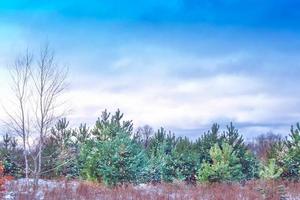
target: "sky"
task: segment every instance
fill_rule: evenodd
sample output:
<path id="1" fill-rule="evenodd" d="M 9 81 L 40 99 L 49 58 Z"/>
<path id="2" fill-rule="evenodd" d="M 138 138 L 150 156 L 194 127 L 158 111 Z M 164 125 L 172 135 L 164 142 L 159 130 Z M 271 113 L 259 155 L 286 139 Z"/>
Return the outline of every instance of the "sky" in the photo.
<path id="1" fill-rule="evenodd" d="M 136 127 L 148 124 L 156 128 L 163 126 L 179 135 L 186 135 L 192 138 L 198 137 L 216 121 L 223 126 L 233 121 L 246 138 L 252 138 L 261 133 L 272 132 L 285 135 L 289 133 L 290 126 L 299 121 L 300 111 L 299 74 L 300 62 L 300 3 L 293 0 L 179 0 L 160 1 L 156 0 L 92 0 L 88 1 L 76 0 L 38 0 L 10 0 L 0 2 L 0 81 L 1 103 L 5 104 L 9 96 L 7 69 L 18 55 L 28 48 L 35 52 L 47 41 L 55 51 L 57 62 L 69 68 L 68 87 L 66 94 L 71 110 L 68 117 L 72 125 L 76 126 L 83 121 L 92 126 L 105 107 L 113 113 L 119 107 L 127 119 L 132 119 Z M 0 117 L 5 116 L 2 110 Z"/>

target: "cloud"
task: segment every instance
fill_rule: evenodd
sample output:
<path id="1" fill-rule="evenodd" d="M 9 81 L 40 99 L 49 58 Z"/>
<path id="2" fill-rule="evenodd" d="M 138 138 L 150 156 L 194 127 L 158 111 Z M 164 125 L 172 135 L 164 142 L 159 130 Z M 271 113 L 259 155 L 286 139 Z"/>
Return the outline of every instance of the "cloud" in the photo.
<path id="1" fill-rule="evenodd" d="M 174 130 L 188 129 L 196 129 L 200 127 L 206 127 L 214 122 L 227 123 L 233 121 L 238 124 L 253 123 L 248 127 L 256 127 L 263 123 L 273 122 L 275 124 L 285 123 L 285 125 L 294 120 L 300 114 L 294 111 L 297 100 L 293 98 L 269 94 L 265 82 L 257 78 L 251 78 L 243 76 L 238 76 L 223 74 L 218 75 L 202 79 L 185 81 L 169 80 L 167 84 L 153 83 L 149 85 L 139 82 L 139 87 L 136 87 L 136 80 L 130 81 L 127 87 L 120 91 L 116 92 L 109 87 L 116 87 L 107 83 L 107 79 L 99 79 L 98 83 L 95 87 L 87 86 L 90 89 L 74 90 L 69 93 L 75 113 L 74 118 L 93 123 L 90 119 L 96 119 L 106 107 L 112 111 L 118 108 L 125 112 L 128 119 L 133 119 L 136 125 L 150 124 L 155 127 L 164 126 L 168 127 Z M 120 81 L 119 85 L 123 85 L 123 81 Z M 292 113 L 296 114 L 294 117 Z"/>

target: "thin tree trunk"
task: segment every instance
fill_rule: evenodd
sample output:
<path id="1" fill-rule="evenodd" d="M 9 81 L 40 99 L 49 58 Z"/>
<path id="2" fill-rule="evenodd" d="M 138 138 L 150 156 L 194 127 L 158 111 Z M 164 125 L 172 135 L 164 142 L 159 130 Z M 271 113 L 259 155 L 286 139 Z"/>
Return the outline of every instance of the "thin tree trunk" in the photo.
<path id="1" fill-rule="evenodd" d="M 22 128 L 23 144 L 24 157 L 25 163 L 25 174 L 26 182 L 26 186 L 27 188 L 29 184 L 28 175 L 28 163 L 27 154 L 26 141 L 26 137 L 27 133 L 26 135 L 25 120 L 25 116 L 23 102 L 23 95 L 20 99 L 21 116 L 22 118 Z"/>
<path id="2" fill-rule="evenodd" d="M 33 186 L 33 190 L 36 191 L 38 186 L 38 176 L 37 178 L 38 171 L 37 173 L 38 169 L 37 157 L 36 156 L 33 160 L 34 164 L 34 179 Z"/>
<path id="3" fill-rule="evenodd" d="M 39 148 L 38 164 L 38 170 L 37 177 L 39 180 L 41 172 L 42 160 L 42 145 L 40 145 Z"/>
<path id="4" fill-rule="evenodd" d="M 23 140 L 23 146 L 24 152 L 25 168 L 25 175 L 26 183 L 26 187 L 28 187 L 29 183 L 29 178 L 28 180 L 29 176 L 28 178 L 29 171 L 28 160 L 27 152 L 26 143 L 26 139 L 24 138 L 26 138 L 24 135 Z"/>

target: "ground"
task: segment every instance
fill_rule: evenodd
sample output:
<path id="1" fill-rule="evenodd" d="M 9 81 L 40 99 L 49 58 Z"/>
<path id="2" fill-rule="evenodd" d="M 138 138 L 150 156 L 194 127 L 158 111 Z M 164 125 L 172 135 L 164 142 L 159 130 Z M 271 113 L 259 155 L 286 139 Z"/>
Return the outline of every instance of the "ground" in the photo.
<path id="1" fill-rule="evenodd" d="M 17 179 L 6 184 L 6 188 L 3 199 L 8 200 L 21 200 L 25 199 L 50 200 L 75 200 L 116 199 L 150 199 L 158 199 L 162 200 L 167 199 L 174 199 L 215 200 L 231 199 L 232 200 L 275 199 L 288 199 L 293 200 L 300 199 L 300 184 L 296 183 L 277 181 L 261 182 L 263 181 L 252 181 L 242 184 L 227 184 L 223 183 L 209 184 L 203 184 L 195 186 L 188 185 L 181 183 L 166 184 L 148 185 L 144 184 L 133 186 L 134 185 L 110 188 L 100 184 L 75 180 L 40 180 L 38 190 L 34 193 L 32 187 L 26 188 L 26 184 L 25 179 Z M 30 183 L 34 182 L 30 179 Z"/>

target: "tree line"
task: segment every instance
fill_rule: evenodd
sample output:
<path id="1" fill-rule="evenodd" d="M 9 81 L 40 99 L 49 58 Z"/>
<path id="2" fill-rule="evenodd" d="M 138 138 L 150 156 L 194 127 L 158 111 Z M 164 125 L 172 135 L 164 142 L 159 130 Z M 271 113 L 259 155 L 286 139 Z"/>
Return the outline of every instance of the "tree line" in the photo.
<path id="1" fill-rule="evenodd" d="M 123 120 L 123 114 L 118 110 L 112 114 L 105 110 L 95 123 L 94 127 L 89 128 L 84 124 L 74 129 L 69 127 L 69 122 L 64 118 L 60 119 L 51 129 L 50 134 L 45 138 L 41 157 L 44 161 L 41 167 L 41 178 L 50 178 L 66 177 L 101 182 L 111 186 L 126 184 L 150 183 L 154 184 L 164 182 L 183 181 L 190 185 L 199 182 L 241 182 L 254 179 L 278 179 L 299 180 L 300 176 L 299 156 L 300 150 L 300 126 L 292 127 L 290 136 L 285 138 L 272 134 L 261 135 L 253 143 L 246 143 L 242 136 L 231 122 L 222 132 L 218 124 L 213 124 L 210 130 L 201 135 L 197 140 L 193 141 L 186 137 L 177 137 L 171 132 L 161 128 L 155 131 L 148 125 L 134 130 L 132 121 Z M 5 168 L 8 173 L 14 176 L 24 177 L 24 168 L 23 149 L 16 144 L 15 139 L 6 134 L 3 138 L 1 150 L 1 158 L 4 162 Z M 263 153 L 258 144 L 268 142 Z M 34 165 L 34 160 L 29 160 L 29 168 Z M 34 175 L 34 171 L 28 175 Z"/>

